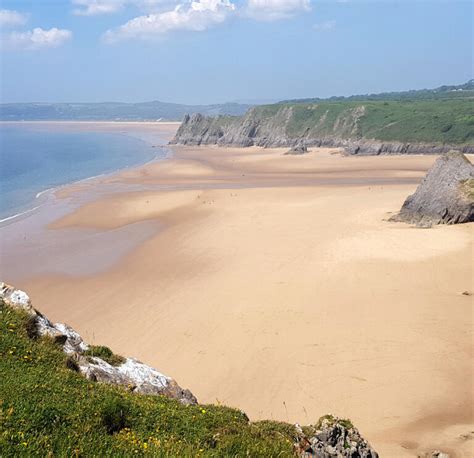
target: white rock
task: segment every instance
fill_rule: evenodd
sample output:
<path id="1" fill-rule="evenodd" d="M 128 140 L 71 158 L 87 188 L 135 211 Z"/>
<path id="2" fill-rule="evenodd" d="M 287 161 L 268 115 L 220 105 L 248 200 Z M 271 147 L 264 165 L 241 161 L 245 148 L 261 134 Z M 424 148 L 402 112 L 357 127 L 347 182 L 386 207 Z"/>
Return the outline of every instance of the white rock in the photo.
<path id="1" fill-rule="evenodd" d="M 150 384 L 159 388 L 165 388 L 171 379 L 157 371 L 157 370 L 148 366 L 133 358 L 128 358 L 125 362 L 117 368 L 118 371 L 132 379 L 137 386 L 146 383 Z"/>

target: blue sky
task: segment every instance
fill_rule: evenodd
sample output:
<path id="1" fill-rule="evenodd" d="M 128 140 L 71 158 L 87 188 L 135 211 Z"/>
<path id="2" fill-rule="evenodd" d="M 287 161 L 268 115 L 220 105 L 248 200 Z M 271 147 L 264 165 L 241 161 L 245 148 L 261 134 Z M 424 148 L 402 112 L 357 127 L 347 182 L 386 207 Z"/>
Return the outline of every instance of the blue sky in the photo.
<path id="1" fill-rule="evenodd" d="M 306 97 L 319 97 L 420 88 L 465 82 L 473 76 L 473 3 L 469 1 L 419 0 L 379 1 L 345 0 L 197 0 L 192 4 L 187 0 L 1 0 L 0 4 L 1 50 L 1 102 L 60 102 L 137 101 L 158 100 L 182 103 L 211 103 L 240 100 L 275 100 Z"/>

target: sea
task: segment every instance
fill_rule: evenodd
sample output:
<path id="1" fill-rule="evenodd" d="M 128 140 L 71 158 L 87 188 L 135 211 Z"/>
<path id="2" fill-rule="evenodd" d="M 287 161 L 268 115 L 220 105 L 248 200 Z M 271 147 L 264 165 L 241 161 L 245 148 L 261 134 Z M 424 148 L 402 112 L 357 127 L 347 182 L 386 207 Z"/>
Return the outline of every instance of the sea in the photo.
<path id="1" fill-rule="evenodd" d="M 117 132 L 102 132 L 71 131 L 60 129 L 36 129 L 30 125 L 16 125 L 1 124 L 0 129 L 0 223 L 14 219 L 39 207 L 45 194 L 63 185 L 114 172 L 119 170 L 148 162 L 165 154 L 161 148 L 153 148 L 150 142 L 127 133 Z"/>

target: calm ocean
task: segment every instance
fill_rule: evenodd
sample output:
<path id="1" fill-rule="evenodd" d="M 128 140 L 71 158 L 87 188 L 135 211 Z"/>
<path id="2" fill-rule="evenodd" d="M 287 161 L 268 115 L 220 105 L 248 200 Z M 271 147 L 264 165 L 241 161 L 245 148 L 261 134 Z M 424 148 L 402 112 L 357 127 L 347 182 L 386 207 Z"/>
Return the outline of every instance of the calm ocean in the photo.
<path id="1" fill-rule="evenodd" d="M 150 144 L 138 138 L 119 133 L 74 132 L 37 130 L 27 126 L 12 126 L 3 124 L 0 128 L 0 221 L 33 208 L 39 204 L 36 198 L 40 192 L 65 184 L 114 171 L 131 166 L 141 164 L 151 160 L 161 153 L 162 149 L 153 149 Z"/>

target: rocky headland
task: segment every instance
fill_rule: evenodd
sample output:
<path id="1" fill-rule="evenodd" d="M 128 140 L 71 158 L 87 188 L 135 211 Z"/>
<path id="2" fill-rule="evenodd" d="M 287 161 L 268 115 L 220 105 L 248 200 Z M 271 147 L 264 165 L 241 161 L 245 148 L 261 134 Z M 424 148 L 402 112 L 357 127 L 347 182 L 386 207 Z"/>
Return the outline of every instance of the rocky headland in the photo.
<path id="1" fill-rule="evenodd" d="M 464 154 L 455 151 L 451 151 L 437 159 L 437 160 L 416 190 L 414 194 L 409 196 L 404 203 L 399 213 L 391 218 L 392 221 L 399 221 L 417 225 L 423 227 L 430 227 L 437 224 L 453 224 L 474 222 L 474 166 Z"/>
<path id="2" fill-rule="evenodd" d="M 303 144 L 307 147 L 328 147 L 341 148 L 348 154 L 357 155 L 404 154 L 442 154 L 454 149 L 467 153 L 474 153 L 474 143 L 470 135 L 460 142 L 446 134 L 455 129 L 452 124 L 440 125 L 433 133 L 420 136 L 416 123 L 410 123 L 398 113 L 385 115 L 375 112 L 373 107 L 362 104 L 341 107 L 334 105 L 296 105 L 278 104 L 276 105 L 251 108 L 244 116 L 228 116 L 208 117 L 198 113 L 185 116 L 174 138 L 170 143 L 185 145 L 211 145 L 245 147 L 253 146 L 268 147 L 295 147 Z M 393 133 L 394 125 L 405 123 L 403 127 Z M 435 109 L 429 116 L 438 116 Z M 376 123 L 372 120 L 376 116 Z"/>

